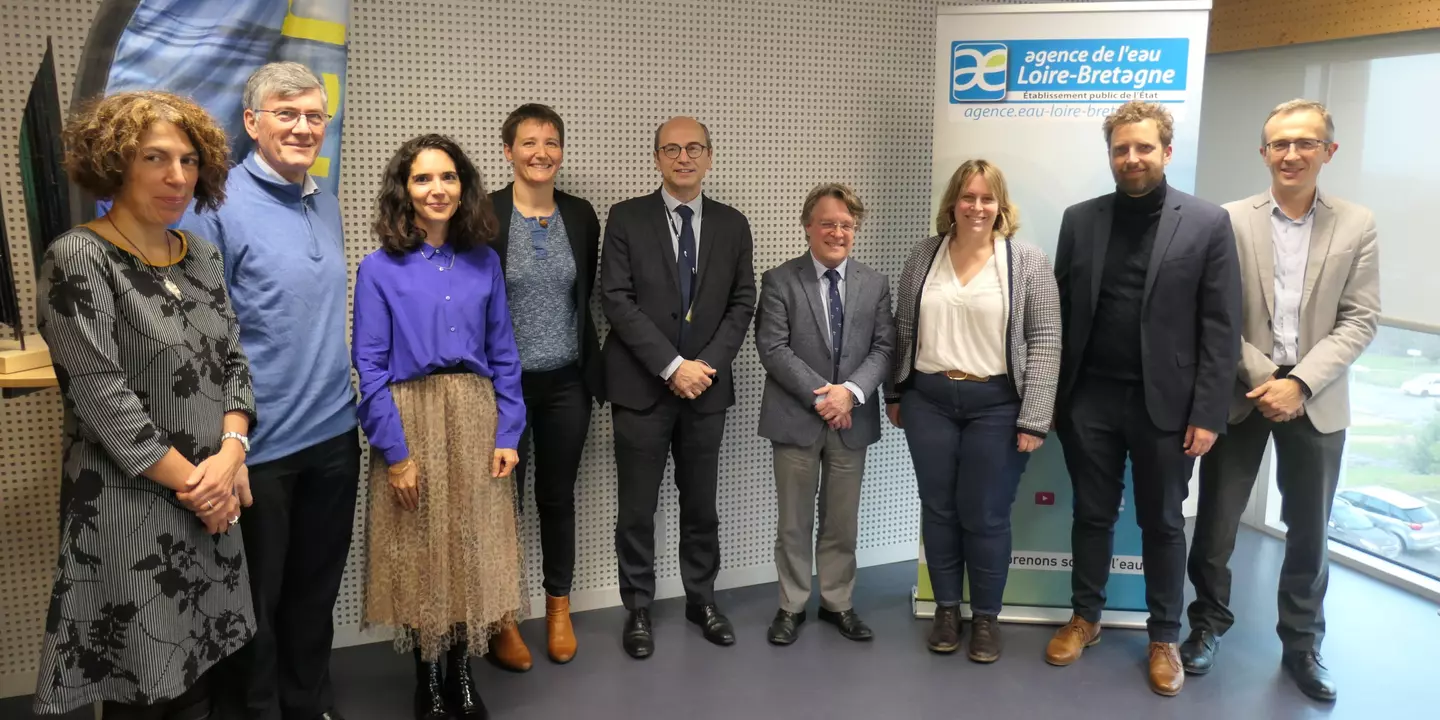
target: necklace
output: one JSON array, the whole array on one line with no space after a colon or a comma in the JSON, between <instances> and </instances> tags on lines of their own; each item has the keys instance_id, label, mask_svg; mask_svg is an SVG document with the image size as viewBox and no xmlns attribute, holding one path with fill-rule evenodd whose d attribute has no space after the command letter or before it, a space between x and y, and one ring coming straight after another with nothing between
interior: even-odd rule
<instances>
[{"instance_id":1,"label":"necklace","mask_svg":"<svg viewBox=\"0 0 1440 720\"><path fill-rule=\"evenodd\" d=\"M549 212L542 213L536 209L533 215L528 213L518 205L516 205L516 211L522 218L535 221L542 228L548 228L551 221L558 211L558 207L552 207Z\"/></svg>"},{"instance_id":2,"label":"necklace","mask_svg":"<svg viewBox=\"0 0 1440 720\"><path fill-rule=\"evenodd\" d=\"M427 256L422 249L420 254L429 262L437 267L440 273L453 268L455 260L455 253L453 249L450 252L448 265L442 265L433 259L439 252L439 248L433 247L432 252Z\"/></svg>"},{"instance_id":3,"label":"necklace","mask_svg":"<svg viewBox=\"0 0 1440 720\"><path fill-rule=\"evenodd\" d=\"M162 285L176 300L182 297L181 290L168 275L168 271L163 275L156 270L154 265L137 245L126 236L114 222L112 217L107 213L106 219L112 227L140 256L152 275L161 281ZM166 231L166 261L170 264L171 256L169 231Z\"/></svg>"}]
</instances>

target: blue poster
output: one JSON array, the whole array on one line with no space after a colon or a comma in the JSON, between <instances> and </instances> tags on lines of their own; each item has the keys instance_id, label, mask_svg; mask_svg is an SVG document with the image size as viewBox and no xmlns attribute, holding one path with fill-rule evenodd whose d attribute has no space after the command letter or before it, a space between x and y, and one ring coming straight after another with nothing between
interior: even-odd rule
<instances>
[{"instance_id":1,"label":"blue poster","mask_svg":"<svg viewBox=\"0 0 1440 720\"><path fill-rule=\"evenodd\" d=\"M158 89L192 97L218 120L230 139L233 163L239 163L254 146L244 128L242 100L244 84L251 72L270 61L294 61L306 65L322 80L328 96L330 120L319 158L310 171L319 185L333 194L338 192L340 146L344 116L344 99L350 0L105 0L88 40L76 93L77 99L129 90Z\"/></svg>"}]
</instances>

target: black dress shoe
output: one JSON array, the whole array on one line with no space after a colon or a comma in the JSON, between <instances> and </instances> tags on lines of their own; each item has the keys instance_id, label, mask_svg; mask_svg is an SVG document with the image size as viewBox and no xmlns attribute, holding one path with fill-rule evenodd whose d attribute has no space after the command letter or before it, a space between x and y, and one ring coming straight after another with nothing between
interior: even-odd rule
<instances>
[{"instance_id":1,"label":"black dress shoe","mask_svg":"<svg viewBox=\"0 0 1440 720\"><path fill-rule=\"evenodd\" d=\"M629 612L623 634L623 644L626 652L635 659L645 659L653 654L654 648L650 616L648 608L639 608Z\"/></svg>"},{"instance_id":2,"label":"black dress shoe","mask_svg":"<svg viewBox=\"0 0 1440 720\"><path fill-rule=\"evenodd\" d=\"M1221 638L1207 628L1192 629L1187 639L1181 644L1179 650L1185 672L1191 675L1204 675L1212 669L1220 640Z\"/></svg>"},{"instance_id":3,"label":"black dress shoe","mask_svg":"<svg viewBox=\"0 0 1440 720\"><path fill-rule=\"evenodd\" d=\"M412 650L416 665L417 685L414 698L413 711L415 720L449 720L452 716L446 702L442 677L442 667L440 662L428 662L422 659L419 647ZM316 720L335 720L340 717L331 710L319 715Z\"/></svg>"},{"instance_id":4,"label":"black dress shoe","mask_svg":"<svg viewBox=\"0 0 1440 720\"><path fill-rule=\"evenodd\" d=\"M735 636L732 626L726 617L718 611L717 606L713 603L701 605L691 605L687 604L685 613L687 620L698 625L702 628L704 637L713 644L724 646L734 645Z\"/></svg>"},{"instance_id":5,"label":"black dress shoe","mask_svg":"<svg viewBox=\"0 0 1440 720\"><path fill-rule=\"evenodd\" d=\"M927 646L929 650L938 653L953 653L959 648L961 635L959 610L958 606L937 606L933 617L931 630L927 639Z\"/></svg>"},{"instance_id":6,"label":"black dress shoe","mask_svg":"<svg viewBox=\"0 0 1440 720\"><path fill-rule=\"evenodd\" d=\"M834 611L821 607L818 613L819 619L837 626L842 636L848 639L856 641L868 641L873 639L873 632L859 617L853 608L842 611Z\"/></svg>"},{"instance_id":7,"label":"black dress shoe","mask_svg":"<svg viewBox=\"0 0 1440 720\"><path fill-rule=\"evenodd\" d=\"M999 659L1001 652L1001 638L998 617L994 615L975 613L972 619L971 636L968 654L970 660L980 663L992 663Z\"/></svg>"},{"instance_id":8,"label":"black dress shoe","mask_svg":"<svg viewBox=\"0 0 1440 720\"><path fill-rule=\"evenodd\" d=\"M806 620L805 612L793 613L780 609L776 614L770 625L767 637L770 643L776 645L788 645L794 643L798 636L799 626Z\"/></svg>"},{"instance_id":9,"label":"black dress shoe","mask_svg":"<svg viewBox=\"0 0 1440 720\"><path fill-rule=\"evenodd\" d=\"M332 709L321 713L313 720L346 720L336 711Z\"/></svg>"},{"instance_id":10,"label":"black dress shoe","mask_svg":"<svg viewBox=\"0 0 1440 720\"><path fill-rule=\"evenodd\" d=\"M1324 665L1318 652L1313 650L1287 652L1283 655L1282 664L1294 680L1301 691L1310 698L1324 702L1334 702L1337 697L1337 688Z\"/></svg>"}]
</instances>

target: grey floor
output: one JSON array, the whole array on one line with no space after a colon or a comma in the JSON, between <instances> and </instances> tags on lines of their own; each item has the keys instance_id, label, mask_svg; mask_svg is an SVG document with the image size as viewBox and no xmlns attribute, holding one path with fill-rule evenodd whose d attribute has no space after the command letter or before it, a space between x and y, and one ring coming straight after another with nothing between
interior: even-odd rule
<instances>
[{"instance_id":1,"label":"grey floor","mask_svg":"<svg viewBox=\"0 0 1440 720\"><path fill-rule=\"evenodd\" d=\"M766 644L763 632L776 607L773 584L722 592L717 600L738 628L739 642L732 648L711 647L685 619L681 600L661 601L654 609L657 651L649 661L634 661L622 652L619 636L624 611L609 608L575 615L580 651L574 662L560 667L543 658L543 621L524 622L521 629L538 660L534 670L514 675L477 661L479 685L496 720L575 718L846 720L969 718L1104 718L1213 718L1233 720L1325 717L1329 718L1440 718L1440 618L1434 605L1342 567L1334 567L1327 605L1330 629L1324 654L1340 685L1340 701L1331 707L1310 702L1296 690L1280 671L1273 591L1283 548L1280 542L1244 528L1235 557L1237 626L1224 638L1216 669L1203 678L1190 678L1181 696L1166 699L1152 694L1145 684L1144 631L1106 630L1103 640L1071 668L1050 668L1040 657L1051 627L1005 625L1006 656L989 667L971 663L961 654L942 658L923 649L927 623L911 619L908 596L916 574L912 562L861 570L855 605L878 634L873 643L846 642L830 625L807 621L797 644L780 649ZM408 717L413 678L410 661L381 644L338 650L331 664L341 712L350 720L402 720ZM28 697L0 701L0 719L28 718Z\"/></svg>"}]
</instances>

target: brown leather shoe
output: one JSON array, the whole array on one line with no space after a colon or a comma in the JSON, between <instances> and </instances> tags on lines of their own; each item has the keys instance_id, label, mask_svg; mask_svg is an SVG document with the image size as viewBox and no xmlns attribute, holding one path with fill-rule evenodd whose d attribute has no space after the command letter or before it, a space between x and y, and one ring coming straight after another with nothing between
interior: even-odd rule
<instances>
[{"instance_id":1,"label":"brown leather shoe","mask_svg":"<svg viewBox=\"0 0 1440 720\"><path fill-rule=\"evenodd\" d=\"M546 595L546 621L549 657L555 662L563 664L572 660L577 651L577 641L574 635L569 611L570 605L569 596L555 597Z\"/></svg>"},{"instance_id":2,"label":"brown leather shoe","mask_svg":"<svg viewBox=\"0 0 1440 720\"><path fill-rule=\"evenodd\" d=\"M1185 675L1177 643L1150 642L1149 647L1149 687L1156 693L1167 697L1177 695L1183 687Z\"/></svg>"},{"instance_id":3,"label":"brown leather shoe","mask_svg":"<svg viewBox=\"0 0 1440 720\"><path fill-rule=\"evenodd\" d=\"M1078 615L1072 615L1070 622L1057 631L1047 645L1045 657L1047 663L1057 666L1067 666L1078 660L1085 648L1092 646L1099 642L1101 629L1099 624L1087 622Z\"/></svg>"},{"instance_id":4,"label":"brown leather shoe","mask_svg":"<svg viewBox=\"0 0 1440 720\"><path fill-rule=\"evenodd\" d=\"M516 672L525 672L532 668L532 658L530 652L518 630L518 626L514 622L504 624L498 634L492 638L490 648L492 657L495 663L504 668Z\"/></svg>"}]
</instances>

